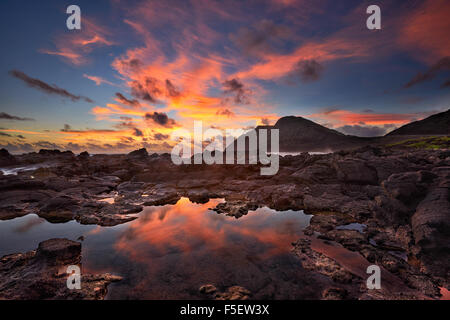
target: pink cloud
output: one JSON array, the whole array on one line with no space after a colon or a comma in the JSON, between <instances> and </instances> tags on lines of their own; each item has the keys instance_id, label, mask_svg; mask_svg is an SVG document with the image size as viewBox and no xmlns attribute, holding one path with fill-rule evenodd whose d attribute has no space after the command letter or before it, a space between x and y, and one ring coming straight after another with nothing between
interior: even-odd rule
<instances>
[{"instance_id":1,"label":"pink cloud","mask_svg":"<svg viewBox=\"0 0 450 320\"><path fill-rule=\"evenodd\" d=\"M83 16L82 28L81 32L74 34L66 34L60 35L54 40L55 49L40 49L39 52L46 54L60 56L66 61L77 66L85 64L89 61L87 56L95 47L104 46L112 46L116 42L106 39L112 35L106 28L102 27L89 18Z\"/></svg>"}]
</instances>

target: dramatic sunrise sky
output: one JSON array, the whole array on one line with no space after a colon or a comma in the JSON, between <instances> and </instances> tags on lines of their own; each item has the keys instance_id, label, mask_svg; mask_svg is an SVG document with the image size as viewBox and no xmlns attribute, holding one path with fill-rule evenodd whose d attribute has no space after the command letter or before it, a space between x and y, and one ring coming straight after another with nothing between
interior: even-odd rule
<instances>
[{"instance_id":1,"label":"dramatic sunrise sky","mask_svg":"<svg viewBox=\"0 0 450 320\"><path fill-rule=\"evenodd\" d=\"M249 128L261 124L274 124L278 118L288 115L302 116L344 133L365 136L381 135L405 123L448 109L450 105L450 0L410 1L288 0L217 1L199 0L124 1L120 0L63 1L1 0L0 7L2 44L0 68L0 146L14 153L50 148L69 149L75 152L126 152L145 146L151 152L169 151L174 142L169 139L170 131L180 127L191 129L195 120L204 120L204 125L220 128ZM82 30L69 31L66 27L66 7L72 4L80 5ZM382 30L366 29L366 7L374 3L381 7Z\"/></svg>"}]
</instances>

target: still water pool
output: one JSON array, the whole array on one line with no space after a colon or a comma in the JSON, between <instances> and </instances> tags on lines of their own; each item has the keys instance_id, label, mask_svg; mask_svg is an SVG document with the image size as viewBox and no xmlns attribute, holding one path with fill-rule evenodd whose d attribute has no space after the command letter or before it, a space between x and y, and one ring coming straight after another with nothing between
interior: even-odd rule
<instances>
[{"instance_id":1,"label":"still water pool","mask_svg":"<svg viewBox=\"0 0 450 320\"><path fill-rule=\"evenodd\" d=\"M112 227L81 225L75 221L59 224L52 224L34 214L6 221L0 221L0 256L11 253L28 251L37 248L39 242L52 238L61 237L76 240L81 236L85 237L82 243L82 272L99 273L108 272L123 276L123 281L110 285L107 299L191 299L202 298L198 290L201 285L211 283L222 289L236 284L251 290L254 298L281 299L308 298L308 292L305 288L305 273L296 257L290 253L291 243L299 238L303 230L309 223L311 216L305 214L301 211L277 211L266 208L260 208L239 219L218 214L210 209L224 200L214 199L205 204L194 204L186 198L181 198L177 204L144 208L137 219L128 223Z\"/></svg>"}]
</instances>

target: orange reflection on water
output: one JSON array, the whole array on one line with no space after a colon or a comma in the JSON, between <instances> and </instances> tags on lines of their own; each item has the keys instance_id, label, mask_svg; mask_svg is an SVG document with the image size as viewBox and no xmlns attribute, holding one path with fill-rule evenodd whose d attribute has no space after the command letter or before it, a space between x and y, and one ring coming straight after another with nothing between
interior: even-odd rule
<instances>
[{"instance_id":1,"label":"orange reflection on water","mask_svg":"<svg viewBox=\"0 0 450 320\"><path fill-rule=\"evenodd\" d=\"M193 204L186 198L181 198L176 204L159 207L148 207L143 211L138 219L132 222L115 244L116 249L138 261L146 258L142 254L142 245L148 246L158 256L176 252L180 254L189 254L194 250L207 250L213 252L222 248L245 246L245 242L250 243L262 258L288 251L290 247L290 243L298 238L300 232L310 219L303 215L304 221L297 219L281 219L275 215L283 215L266 208L259 209L239 219L218 214L210 210L208 210L224 200L214 199L205 204Z\"/></svg>"},{"instance_id":2,"label":"orange reflection on water","mask_svg":"<svg viewBox=\"0 0 450 320\"><path fill-rule=\"evenodd\" d=\"M214 199L205 204L193 204L186 198L181 198L176 204L156 207L146 207L136 220L111 228L101 228L100 232L93 230L84 247L84 268L90 272L107 271L123 276L125 280L112 285L108 298L155 299L173 299L198 298L198 288L205 283L212 283L220 287L228 287L234 285L241 285L258 294L260 298L267 297L291 298L311 294L306 292L298 285L304 278L299 262L291 252L291 242L298 239L303 229L308 225L310 217L300 212L293 211L279 212L266 208L261 208L238 219L208 210L224 200Z\"/></svg>"},{"instance_id":3,"label":"orange reflection on water","mask_svg":"<svg viewBox=\"0 0 450 320\"><path fill-rule=\"evenodd\" d=\"M441 296L441 300L450 300L450 291L443 287L441 287L440 290Z\"/></svg>"}]
</instances>

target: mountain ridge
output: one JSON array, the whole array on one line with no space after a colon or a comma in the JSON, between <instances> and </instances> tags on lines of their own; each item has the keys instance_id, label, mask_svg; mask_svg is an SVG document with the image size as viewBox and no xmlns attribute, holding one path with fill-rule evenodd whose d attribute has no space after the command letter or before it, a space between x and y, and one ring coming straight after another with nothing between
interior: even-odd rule
<instances>
[{"instance_id":1,"label":"mountain ridge","mask_svg":"<svg viewBox=\"0 0 450 320\"><path fill-rule=\"evenodd\" d=\"M255 128L256 131L263 129L279 129L280 143L280 152L287 152L316 151L335 151L356 148L372 144L380 144L391 143L403 139L407 136L410 137L432 135L450 135L450 108L449 110L434 114L424 119L409 123L383 136L373 137L361 137L350 135L346 135L333 129L328 128L306 118L299 116L288 116L280 118L273 126L259 126Z\"/></svg>"}]
</instances>

